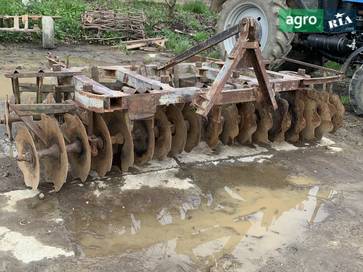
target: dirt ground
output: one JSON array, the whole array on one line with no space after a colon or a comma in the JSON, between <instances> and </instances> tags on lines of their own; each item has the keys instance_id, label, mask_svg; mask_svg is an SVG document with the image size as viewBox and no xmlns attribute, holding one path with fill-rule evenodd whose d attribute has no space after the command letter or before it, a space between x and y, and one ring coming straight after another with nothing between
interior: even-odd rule
<instances>
[{"instance_id":1,"label":"dirt ground","mask_svg":"<svg viewBox=\"0 0 363 272\"><path fill-rule=\"evenodd\" d=\"M22 176L14 159L16 152L13 145L5 139L1 128L0 147L0 271L271 271L363 271L363 119L346 113L344 128L318 142L295 146L285 143L253 148L237 146L230 147L220 146L214 153L202 144L191 153L161 162L153 162L143 168L133 168L132 173L121 174L116 167L105 179L93 175L84 184L70 178L59 193L54 193L50 184L42 183L37 192L25 189ZM130 62L136 57L137 61L161 61L168 56L141 54L126 56L119 51L103 47L80 46L73 48L58 48L55 53L61 56L70 55L72 65L115 64ZM31 46L10 46L0 46L0 73L14 69L36 69L45 65L44 56L46 52ZM1 79L0 92L2 99L10 91Z\"/></svg>"}]
</instances>

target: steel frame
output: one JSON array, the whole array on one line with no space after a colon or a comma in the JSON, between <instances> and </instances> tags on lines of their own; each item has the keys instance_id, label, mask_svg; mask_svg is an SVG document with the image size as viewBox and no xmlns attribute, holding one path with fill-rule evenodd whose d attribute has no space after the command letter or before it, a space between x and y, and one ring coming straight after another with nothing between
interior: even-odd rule
<instances>
[{"instance_id":1,"label":"steel frame","mask_svg":"<svg viewBox=\"0 0 363 272\"><path fill-rule=\"evenodd\" d=\"M157 106L184 103L191 103L198 96L205 95L211 87L186 87L176 88L157 80L139 74L125 66L102 66L98 68L101 73L114 80L127 88L131 88L137 93L131 93L114 90L82 74L81 69L74 69L62 68L62 71L52 71L29 73L18 72L5 75L13 81L13 92L16 99L15 103L8 103L9 115L0 122L9 124L17 121L30 122L26 117L39 115L43 113L50 114L62 114L68 112L74 112L78 108L98 113L102 113L127 110L132 120L144 119L155 114ZM21 104L19 89L24 86L17 80L30 77L40 78L49 77L68 77L71 83L65 88L60 86L48 86L49 92L74 92L74 99L66 103L46 104ZM266 70L273 94L282 92L303 90L318 85L332 84L342 79L343 75L337 72L334 76L311 78L301 70L297 73L287 72L275 72ZM250 102L260 102L264 95L256 78L251 76L241 75L239 70L227 84L233 85L233 89L225 87L215 101L214 105ZM208 63L196 64L190 63L191 66L196 66L197 73L196 78L203 78L213 83L220 70L213 67ZM38 95L39 86L24 85L28 88L35 87ZM156 66L151 65L147 68L156 70ZM244 70L251 71L250 67Z\"/></svg>"},{"instance_id":2,"label":"steel frame","mask_svg":"<svg viewBox=\"0 0 363 272\"><path fill-rule=\"evenodd\" d=\"M340 72L315 66L313 67L333 74L329 76L313 78L305 74L305 70L301 69L296 72L275 72L266 70L256 38L256 26L254 20L248 18L242 20L241 24L212 38L208 41L191 49L160 67L153 65L145 66L104 66L92 68L93 80L82 73L83 68L68 68L67 64L48 54L47 58L52 67L51 71L40 71L33 73L16 71L5 75L12 80L13 93L15 98L14 103L7 103L8 114L1 123L6 123L11 136L11 123L21 120L36 134L36 129L30 122L29 116L36 116L42 113L57 114L73 111L78 108L92 112L103 113L118 111L127 111L132 120L145 119L154 115L158 106L183 103L192 103L196 108L199 114L206 117L213 106L236 103L253 102L262 103L269 102L275 110L277 106L275 96L280 92L304 90L315 85L329 85L342 79L344 75ZM237 30L240 34L238 43L226 62L214 64L210 62L184 64L195 68L196 74L192 75L198 84L190 87L173 87L170 80L173 76L175 71L175 65L189 58L236 33ZM21 104L21 92L30 90L35 87L36 96L36 104L30 105ZM42 93L54 92L56 104L42 104ZM100 74L114 80L114 86L121 86L118 90L111 89L110 84L98 82ZM42 83L45 77L55 77L59 80L57 86L48 86ZM36 85L25 85L20 83L19 78L36 78ZM139 67L149 71L152 76L147 76L137 72ZM71 98L70 93L74 93L72 101L66 102L67 98ZM300 65L312 66L299 61ZM249 76L250 72L254 72L254 76ZM219 69L215 66L224 66Z\"/></svg>"}]
</instances>

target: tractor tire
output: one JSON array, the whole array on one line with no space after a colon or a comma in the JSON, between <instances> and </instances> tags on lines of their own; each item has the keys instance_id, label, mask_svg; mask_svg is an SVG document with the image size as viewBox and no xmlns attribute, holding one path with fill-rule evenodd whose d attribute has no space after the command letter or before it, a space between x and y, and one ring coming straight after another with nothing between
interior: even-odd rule
<instances>
[{"instance_id":1,"label":"tractor tire","mask_svg":"<svg viewBox=\"0 0 363 272\"><path fill-rule=\"evenodd\" d=\"M349 91L350 104L354 111L357 115L363 115L363 66L362 64L355 72L350 82Z\"/></svg>"},{"instance_id":2,"label":"tractor tire","mask_svg":"<svg viewBox=\"0 0 363 272\"><path fill-rule=\"evenodd\" d=\"M218 32L223 31L236 24L238 24L243 17L254 17L259 23L261 27L260 39L261 48L264 58L270 61L273 67L280 64L277 60L287 55L290 51L292 47L291 44L294 37L294 33L282 32L279 27L279 10L282 8L287 8L286 0L272 0L268 1L264 0L227 0L222 7L217 25ZM236 37L231 37L220 44L222 55L224 55L231 52L236 41Z\"/></svg>"},{"instance_id":3,"label":"tractor tire","mask_svg":"<svg viewBox=\"0 0 363 272\"><path fill-rule=\"evenodd\" d=\"M52 17L48 16L43 16L42 19L42 47L45 49L54 49L55 47L55 27L54 20Z\"/></svg>"}]
</instances>

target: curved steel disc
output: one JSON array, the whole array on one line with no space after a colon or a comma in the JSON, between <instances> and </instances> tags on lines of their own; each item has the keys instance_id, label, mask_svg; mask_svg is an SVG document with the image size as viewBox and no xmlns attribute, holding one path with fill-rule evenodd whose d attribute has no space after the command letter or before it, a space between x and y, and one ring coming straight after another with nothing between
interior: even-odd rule
<instances>
[{"instance_id":1,"label":"curved steel disc","mask_svg":"<svg viewBox=\"0 0 363 272\"><path fill-rule=\"evenodd\" d=\"M253 141L257 143L264 144L268 144L269 142L268 133L271 128L272 128L273 124L272 113L273 115L273 108L269 105L265 104L258 107L257 108L258 117L257 120L257 129L255 133L253 135Z\"/></svg>"},{"instance_id":2,"label":"curved steel disc","mask_svg":"<svg viewBox=\"0 0 363 272\"><path fill-rule=\"evenodd\" d=\"M124 111L117 111L112 113L106 113L104 117L110 132L111 137L115 136L123 139L119 139L120 143L114 145L115 151L119 153L115 156L120 156L120 161L117 160L120 165L121 170L124 172L128 171L130 167L134 166L134 145L132 137L132 128L128 113Z\"/></svg>"},{"instance_id":3,"label":"curved steel disc","mask_svg":"<svg viewBox=\"0 0 363 272\"><path fill-rule=\"evenodd\" d=\"M57 120L52 117L42 114L39 126L43 132L46 138L47 146L40 142L39 141L39 146L43 149L47 149L55 145L57 146L58 152L52 156L45 156L42 160L47 178L52 181L54 185L55 191L59 191L63 185L66 181L67 176L68 172L68 157L65 143L63 135L58 123Z\"/></svg>"},{"instance_id":4,"label":"curved steel disc","mask_svg":"<svg viewBox=\"0 0 363 272\"><path fill-rule=\"evenodd\" d=\"M252 144L252 135L256 132L257 128L257 121L256 112L255 114L256 109L254 103L248 102L249 103L245 103L239 104L238 108L240 117L239 131L239 135L237 137L238 142L243 145L248 145Z\"/></svg>"},{"instance_id":5,"label":"curved steel disc","mask_svg":"<svg viewBox=\"0 0 363 272\"><path fill-rule=\"evenodd\" d=\"M12 127L12 123L10 123L10 116L9 103L8 98L5 102L4 109L5 125L6 129L6 133L9 138L10 142L11 141L13 140Z\"/></svg>"},{"instance_id":6,"label":"curved steel disc","mask_svg":"<svg viewBox=\"0 0 363 272\"><path fill-rule=\"evenodd\" d=\"M293 143L297 143L300 139L300 134L306 126L306 121L304 116L305 104L304 95L305 97L305 92L301 91L297 91L299 92L296 92L295 96L288 100L290 105L290 111L292 119L291 127L286 134L286 140L289 142Z\"/></svg>"},{"instance_id":7,"label":"curved steel disc","mask_svg":"<svg viewBox=\"0 0 363 272\"><path fill-rule=\"evenodd\" d=\"M72 144L77 142L81 145L81 150L79 153L75 152L69 152L68 157L71 167L70 171L73 178L79 178L82 182L86 181L90 171L91 167L91 149L88 138L87 132L85 127L81 121L78 116L69 114L68 113L64 115L64 123L61 127L65 140L66 144Z\"/></svg>"},{"instance_id":8,"label":"curved steel disc","mask_svg":"<svg viewBox=\"0 0 363 272\"><path fill-rule=\"evenodd\" d=\"M219 142L219 136L221 135L223 128L222 107L220 106L214 106L209 113L207 123L204 137L207 144L211 149L215 149Z\"/></svg>"},{"instance_id":9,"label":"curved steel disc","mask_svg":"<svg viewBox=\"0 0 363 272\"><path fill-rule=\"evenodd\" d=\"M172 144L171 149L168 155L172 157L178 154L182 153L185 147L187 139L187 128L181 109L177 106L179 105L170 105L167 107L166 114L169 121L174 127L174 129L172 135Z\"/></svg>"},{"instance_id":10,"label":"curved steel disc","mask_svg":"<svg viewBox=\"0 0 363 272\"><path fill-rule=\"evenodd\" d=\"M184 150L189 153L190 152L200 143L202 134L202 117L196 113L194 108L190 105L186 104L183 109L183 114L184 118L188 123L189 125L187 131L187 138Z\"/></svg>"},{"instance_id":11,"label":"curved steel disc","mask_svg":"<svg viewBox=\"0 0 363 272\"><path fill-rule=\"evenodd\" d=\"M269 132L269 140L275 142L281 142L285 141L285 133L290 129L291 125L291 114L289 111L289 105L288 101L282 98L277 98L278 108L277 110L273 112L273 126L271 130Z\"/></svg>"},{"instance_id":12,"label":"curved steel disc","mask_svg":"<svg viewBox=\"0 0 363 272\"><path fill-rule=\"evenodd\" d=\"M139 120L135 120L132 133L133 136L134 148L135 164L142 165L151 160L152 160L154 154L155 146L154 120L153 118L151 119Z\"/></svg>"},{"instance_id":13,"label":"curved steel disc","mask_svg":"<svg viewBox=\"0 0 363 272\"><path fill-rule=\"evenodd\" d=\"M224 121L222 134L220 135L220 139L224 145L231 145L234 143L235 139L239 134L239 126L241 118L240 118L236 104L233 104L229 105L223 106L222 111L222 116Z\"/></svg>"},{"instance_id":14,"label":"curved steel disc","mask_svg":"<svg viewBox=\"0 0 363 272\"><path fill-rule=\"evenodd\" d=\"M92 157L91 168L92 169L97 172L97 174L101 177L105 176L111 169L113 156L112 143L110 133L106 124L101 114L94 113L94 119L93 130L94 136L101 139L102 141L101 147L97 149L98 151L96 156Z\"/></svg>"},{"instance_id":15,"label":"curved steel disc","mask_svg":"<svg viewBox=\"0 0 363 272\"><path fill-rule=\"evenodd\" d=\"M332 133L334 133L343 125L343 121L345 112L345 109L343 104L339 96L335 94L330 94L329 101L329 102L335 106L336 110L335 114L332 117L332 122L334 127Z\"/></svg>"},{"instance_id":16,"label":"curved steel disc","mask_svg":"<svg viewBox=\"0 0 363 272\"><path fill-rule=\"evenodd\" d=\"M315 137L318 139L322 139L323 136L331 132L333 132L332 131L334 127L332 121L332 114L330 110L329 101L329 93L325 92L317 92L318 98L318 106L317 110L319 115L321 119L321 123L319 127L316 128L315 133Z\"/></svg>"},{"instance_id":17,"label":"curved steel disc","mask_svg":"<svg viewBox=\"0 0 363 272\"><path fill-rule=\"evenodd\" d=\"M306 126L302 132L301 133L302 140L308 141L312 141L315 140L315 132L316 128L320 126L321 122L321 119L318 113L318 103L314 100L307 96L305 99L305 104L304 117L306 121Z\"/></svg>"},{"instance_id":18,"label":"curved steel disc","mask_svg":"<svg viewBox=\"0 0 363 272\"><path fill-rule=\"evenodd\" d=\"M334 117L338 112L337 108L336 107L330 100L330 98L331 94L327 92L326 92L328 95L328 99L327 97L326 103L328 104L332 120L332 124L333 123L333 119ZM334 127L334 124L333 125Z\"/></svg>"},{"instance_id":19,"label":"curved steel disc","mask_svg":"<svg viewBox=\"0 0 363 272\"><path fill-rule=\"evenodd\" d=\"M28 129L24 127L19 127L15 140L16 147L18 154L18 165L23 174L26 186L30 187L34 190L37 189L40 181L40 166L38 154L35 145L33 138ZM28 157L31 161L25 161Z\"/></svg>"},{"instance_id":20,"label":"curved steel disc","mask_svg":"<svg viewBox=\"0 0 363 272\"><path fill-rule=\"evenodd\" d=\"M170 152L172 144L172 138L171 125L164 111L161 107L158 107L156 112L155 115L154 125L158 132L155 138L155 145L154 158L158 160L164 160Z\"/></svg>"}]
</instances>

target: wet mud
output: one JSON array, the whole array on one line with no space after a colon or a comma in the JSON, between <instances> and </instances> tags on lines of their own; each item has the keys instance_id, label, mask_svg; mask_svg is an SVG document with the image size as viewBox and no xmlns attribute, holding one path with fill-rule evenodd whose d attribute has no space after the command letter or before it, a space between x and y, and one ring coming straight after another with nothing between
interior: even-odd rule
<instances>
[{"instance_id":1,"label":"wet mud","mask_svg":"<svg viewBox=\"0 0 363 272\"><path fill-rule=\"evenodd\" d=\"M114 178L102 183L101 187L94 182L90 186L91 191L79 196L72 188L72 192L62 192L61 204L64 210L71 211L66 218L65 223L75 242L79 244L80 254L90 257L106 257L148 250L157 251L160 255L165 254L163 245L169 245L166 253L191 264L212 265L227 253L236 257L236 263L246 263L246 254L253 260L270 251L301 237L308 226L324 219L328 215L321 210L324 201L334 198L335 191L320 187L315 179L301 176L290 176L289 171L276 165L263 164L256 166L245 166L195 167L180 171L175 175L182 180L186 178L192 180L193 187L187 190L143 187L137 190L119 190L123 179ZM78 201L71 201L76 196Z\"/></svg>"},{"instance_id":2,"label":"wet mud","mask_svg":"<svg viewBox=\"0 0 363 272\"><path fill-rule=\"evenodd\" d=\"M59 194L52 192L52 186L46 183L41 184L37 193L26 189L14 158L16 154L4 138L0 138L0 271L247 271L271 272L276 271L363 271L362 170L362 120L347 114L345 126L332 138L342 150L336 154L329 146L323 146L280 149L272 147L261 156L257 148L245 158L237 159L242 149L231 147L226 154L205 153L201 155L185 154L171 162L161 162L157 166L142 170L134 169L133 174L122 175L116 170L106 178L92 177L85 183L70 179ZM89 65L95 62L100 65L124 64L136 58L110 49L78 46L74 48L60 48L54 53L61 56L72 55L70 61L78 66ZM0 55L0 73L15 69L32 70L45 66L45 51L30 47L8 48L2 47ZM0 101L10 92L9 80L0 76ZM146 56L136 56L137 61L143 62ZM196 157L201 163L194 163ZM259 159L250 159L254 155Z\"/></svg>"},{"instance_id":3,"label":"wet mud","mask_svg":"<svg viewBox=\"0 0 363 272\"><path fill-rule=\"evenodd\" d=\"M50 52L54 55L59 56L60 59L65 61L68 59L70 66L79 67L90 67L96 65L102 66L109 65L121 65L148 63L152 62L155 63L166 61L170 54L164 53L151 53L139 51L130 51L127 54L118 48L111 48L106 46L84 45L75 45L71 46L60 46L56 49ZM4 76L5 73L11 73L16 70L21 71L37 71L43 69L49 69L46 57L48 52L35 45L29 45L7 44L2 47L0 43L0 101L4 100L8 94L8 96L12 94L11 85L11 80ZM31 81L22 79L21 82L28 83L36 83Z\"/></svg>"}]
</instances>

